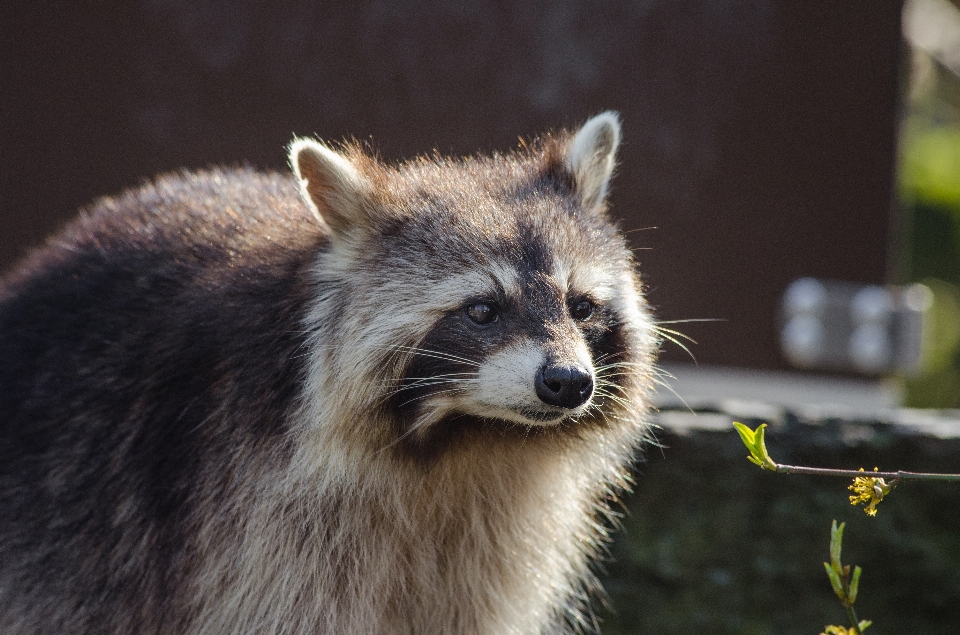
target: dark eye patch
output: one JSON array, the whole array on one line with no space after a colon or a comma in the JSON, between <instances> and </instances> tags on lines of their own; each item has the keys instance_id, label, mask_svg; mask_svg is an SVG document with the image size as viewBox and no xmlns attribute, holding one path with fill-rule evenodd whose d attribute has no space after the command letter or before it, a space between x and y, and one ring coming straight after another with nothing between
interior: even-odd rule
<instances>
[{"instance_id":1,"label":"dark eye patch","mask_svg":"<svg viewBox=\"0 0 960 635\"><path fill-rule=\"evenodd\" d=\"M451 425L442 425L412 434L409 426L416 421L422 408L428 404L432 395L454 396L459 392L469 389L486 355L495 347L502 344L504 335L501 329L475 327L466 313L467 309L478 304L488 304L474 300L461 309L452 311L438 321L413 349L408 365L404 370L399 387L385 404L394 419L399 448L409 456L429 462L447 444L457 441L463 432L463 427L473 420L469 417L453 416Z\"/></svg>"}]
</instances>

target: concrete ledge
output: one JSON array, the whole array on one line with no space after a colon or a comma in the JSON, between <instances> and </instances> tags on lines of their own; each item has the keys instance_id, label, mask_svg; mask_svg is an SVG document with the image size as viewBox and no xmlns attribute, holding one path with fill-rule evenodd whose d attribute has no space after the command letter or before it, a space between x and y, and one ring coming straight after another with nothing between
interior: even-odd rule
<instances>
[{"instance_id":1,"label":"concrete ledge","mask_svg":"<svg viewBox=\"0 0 960 635\"><path fill-rule=\"evenodd\" d=\"M766 403L727 399L711 405L700 400L697 409L682 407L661 407L653 419L655 424L677 434L684 434L694 431L733 431L732 421L757 424L768 423L773 433L786 432L788 428L803 427L822 428L827 424L846 427L857 426L872 430L884 428L884 433L898 435L921 435L942 439L960 439L960 410L881 409L870 411L858 411L852 408L840 406L813 406L789 408ZM960 471L960 457L956 468Z\"/></svg>"},{"instance_id":2,"label":"concrete ledge","mask_svg":"<svg viewBox=\"0 0 960 635\"><path fill-rule=\"evenodd\" d=\"M661 364L663 386L658 389L654 398L657 405L668 407L687 405L695 409L705 402L713 403L728 400L748 401L779 404L786 407L815 406L847 407L862 410L897 408L900 402L900 393L896 383L887 381L828 376L802 373L674 363Z\"/></svg>"}]
</instances>

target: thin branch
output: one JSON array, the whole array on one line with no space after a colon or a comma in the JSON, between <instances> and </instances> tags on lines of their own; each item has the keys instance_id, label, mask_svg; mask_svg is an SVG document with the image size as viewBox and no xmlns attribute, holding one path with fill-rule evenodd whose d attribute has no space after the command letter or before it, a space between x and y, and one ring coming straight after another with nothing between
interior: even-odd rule
<instances>
[{"instance_id":1,"label":"thin branch","mask_svg":"<svg viewBox=\"0 0 960 635\"><path fill-rule=\"evenodd\" d=\"M855 611L852 605L847 606L845 605L846 610L855 634L858 635L863 635L862 631L860 627L860 623Z\"/></svg>"},{"instance_id":2,"label":"thin branch","mask_svg":"<svg viewBox=\"0 0 960 635\"><path fill-rule=\"evenodd\" d=\"M775 464L777 473L789 473L814 475L833 476L849 478L863 477L908 480L925 480L960 481L960 474L934 473L922 473L905 471L887 472L835 469Z\"/></svg>"}]
</instances>

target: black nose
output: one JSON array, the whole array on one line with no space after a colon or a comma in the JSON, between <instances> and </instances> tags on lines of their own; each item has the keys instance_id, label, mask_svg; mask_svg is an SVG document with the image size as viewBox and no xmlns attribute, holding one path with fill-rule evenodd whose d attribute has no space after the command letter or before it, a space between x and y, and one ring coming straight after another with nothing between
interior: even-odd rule
<instances>
[{"instance_id":1,"label":"black nose","mask_svg":"<svg viewBox=\"0 0 960 635\"><path fill-rule=\"evenodd\" d=\"M539 398L549 405L572 409L581 405L590 399L593 391L593 381L590 373L585 369L575 365L571 366L564 366L547 364L538 371L535 382L536 392Z\"/></svg>"}]
</instances>

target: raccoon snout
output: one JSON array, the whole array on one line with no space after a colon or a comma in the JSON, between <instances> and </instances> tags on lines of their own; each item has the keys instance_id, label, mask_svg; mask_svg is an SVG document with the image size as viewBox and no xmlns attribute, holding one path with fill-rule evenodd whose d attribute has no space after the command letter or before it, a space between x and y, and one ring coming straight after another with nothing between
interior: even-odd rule
<instances>
[{"instance_id":1,"label":"raccoon snout","mask_svg":"<svg viewBox=\"0 0 960 635\"><path fill-rule=\"evenodd\" d=\"M590 372L579 366L563 366L548 364L538 370L535 382L536 393L543 402L549 405L572 409L586 403L591 397L593 390L593 380Z\"/></svg>"}]
</instances>

